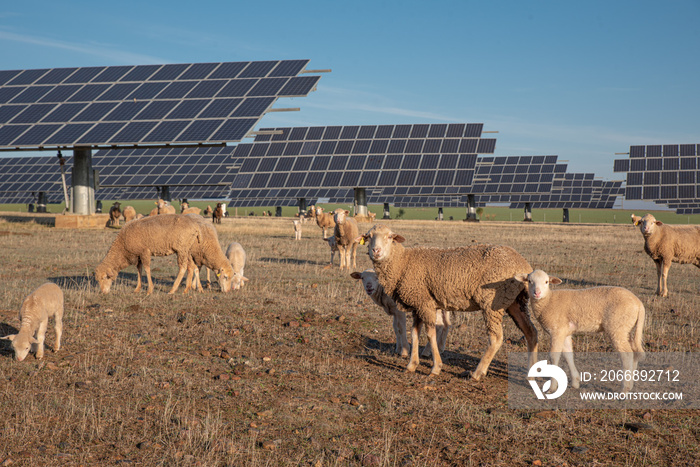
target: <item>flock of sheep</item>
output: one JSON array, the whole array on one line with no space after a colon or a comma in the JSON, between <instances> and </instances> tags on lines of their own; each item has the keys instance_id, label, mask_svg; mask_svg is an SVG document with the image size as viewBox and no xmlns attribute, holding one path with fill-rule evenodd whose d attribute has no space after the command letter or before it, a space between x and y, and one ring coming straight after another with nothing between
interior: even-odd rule
<instances>
[{"instance_id":1,"label":"flock of sheep","mask_svg":"<svg viewBox=\"0 0 700 467\"><path fill-rule=\"evenodd\" d=\"M561 280L533 267L511 247L481 244L454 248L403 247L404 237L377 223L366 234L360 234L356 220L345 209L336 209L333 214L324 213L322 207L312 207L309 217L316 221L331 249L331 265L336 251L340 254L340 269L355 269L357 247L366 244L373 269L350 274L353 279L361 280L366 294L391 317L396 339L395 351L402 356L410 356L407 371L414 372L419 364L418 344L421 327L425 327L429 343L424 350L424 356L433 355L432 375L440 374L442 363L440 353L444 350L453 312L481 311L486 325L489 345L471 377L476 380L486 375L490 364L503 342L502 317L507 313L526 338L530 366L537 362L538 336L530 317L534 316L550 338L550 360L557 366L563 351L571 373L573 388L579 388L580 376L574 364L572 334L604 332L620 355L624 371L634 371L643 357L644 305L632 292L620 287L596 287L584 289L553 289ZM95 277L102 293L108 293L119 271L133 264L138 270L136 292L142 288L142 271L145 270L149 295L154 291L149 267L152 256L177 255L178 274L169 293L175 293L186 274L185 294L192 288L203 291L198 272L202 266L214 271L223 292L238 289L248 281L244 274L246 255L242 246L234 241L223 252L214 223L223 217L220 204L213 212L211 224L201 216L198 208L183 207L181 214L174 214L174 208L159 200L151 216L139 218L126 207L123 214L127 222L120 231L103 260L95 269ZM657 295L668 296L667 277L671 262L690 263L700 267L700 226L667 226L648 214L642 218L632 215L634 224L639 226L645 241L644 249L657 265L658 277ZM17 360L22 361L32 349L38 359L43 357L48 318L54 317L56 334L55 352L60 349L63 309L63 292L55 284L45 283L25 299L20 310L20 328L17 334L2 337L11 341ZM405 311L413 314L410 348L408 343ZM295 238L300 240L302 219L294 219ZM623 392L632 390L632 379L623 383ZM558 390L553 380L550 392ZM120 210L116 203L109 212ZM334 235L326 237L326 231L331 229Z\"/></svg>"}]
</instances>

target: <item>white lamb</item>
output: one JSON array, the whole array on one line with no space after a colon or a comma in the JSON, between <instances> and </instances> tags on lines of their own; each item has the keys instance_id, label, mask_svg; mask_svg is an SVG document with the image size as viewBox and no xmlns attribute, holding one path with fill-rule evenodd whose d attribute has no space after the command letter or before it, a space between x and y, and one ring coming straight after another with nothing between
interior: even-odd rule
<instances>
[{"instance_id":1,"label":"white lamb","mask_svg":"<svg viewBox=\"0 0 700 467\"><path fill-rule=\"evenodd\" d=\"M551 338L550 356L553 364L558 366L562 350L571 372L573 388L580 388L580 375L574 364L572 337L573 333L605 332L611 341L614 349L620 353L624 372L636 370L638 362L644 358L642 339L645 316L645 308L641 301L629 290L619 287L597 287L582 289L568 289L550 290L550 284L556 285L562 282L559 278L548 276L543 270L536 270L529 274L518 274L514 277L528 286L531 312ZM632 390L633 382L631 378L623 383L623 391ZM556 380L552 379L550 393L557 390Z\"/></svg>"},{"instance_id":2,"label":"white lamb","mask_svg":"<svg viewBox=\"0 0 700 467\"><path fill-rule=\"evenodd\" d=\"M42 359L44 355L44 344L49 318L54 317L56 338L54 352L59 351L61 346L62 326L62 320L64 308L64 299L62 291L55 283L45 283L29 295L23 302L19 312L20 328L17 334L5 336L1 339L10 340L14 349L15 357L19 361L23 361L31 350L35 350L36 359Z\"/></svg>"},{"instance_id":3,"label":"white lamb","mask_svg":"<svg viewBox=\"0 0 700 467\"><path fill-rule=\"evenodd\" d=\"M294 232L295 236L295 240L301 240L302 230L302 221L300 220L296 220L296 218L293 222Z\"/></svg>"},{"instance_id":4,"label":"white lamb","mask_svg":"<svg viewBox=\"0 0 700 467\"><path fill-rule=\"evenodd\" d=\"M232 288L235 290L239 290L249 279L244 276L244 271L246 260L246 254L241 244L237 242L233 242L228 245L225 254L232 266L233 270Z\"/></svg>"},{"instance_id":5,"label":"white lamb","mask_svg":"<svg viewBox=\"0 0 700 467\"><path fill-rule=\"evenodd\" d=\"M362 280L364 290L370 298L390 316L393 318L393 328L395 333L396 341L395 353L399 354L404 357L409 355L409 345L406 330L406 317L404 313L398 309L394 300L385 293L383 288L379 282L376 273L372 270L366 270L361 273L355 272L351 273L351 277L358 280ZM436 317L436 330L438 345L440 352L444 352L448 333L451 325L450 312L446 311L438 310ZM426 345L421 356L430 356L432 353L430 345Z\"/></svg>"}]
</instances>

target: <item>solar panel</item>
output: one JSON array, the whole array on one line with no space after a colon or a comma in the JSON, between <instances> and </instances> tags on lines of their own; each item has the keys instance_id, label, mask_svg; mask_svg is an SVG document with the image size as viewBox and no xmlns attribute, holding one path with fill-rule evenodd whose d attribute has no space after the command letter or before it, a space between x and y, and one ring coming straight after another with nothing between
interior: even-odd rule
<instances>
[{"instance_id":1,"label":"solar panel","mask_svg":"<svg viewBox=\"0 0 700 467\"><path fill-rule=\"evenodd\" d=\"M78 146L95 148L116 145L160 145L174 142L184 144L238 142L249 132L279 97L302 97L315 89L319 76L299 76L309 60L282 61L179 64L6 71L0 72L0 150L66 148ZM117 122L106 127L102 122Z\"/></svg>"},{"instance_id":2,"label":"solar panel","mask_svg":"<svg viewBox=\"0 0 700 467\"><path fill-rule=\"evenodd\" d=\"M613 207L617 197L623 195L622 181L611 181L595 180L592 174L581 174L567 173L563 179L555 181L551 193L513 196L509 208L522 209L528 202L533 209L540 208L578 208L609 209Z\"/></svg>"}]
</instances>

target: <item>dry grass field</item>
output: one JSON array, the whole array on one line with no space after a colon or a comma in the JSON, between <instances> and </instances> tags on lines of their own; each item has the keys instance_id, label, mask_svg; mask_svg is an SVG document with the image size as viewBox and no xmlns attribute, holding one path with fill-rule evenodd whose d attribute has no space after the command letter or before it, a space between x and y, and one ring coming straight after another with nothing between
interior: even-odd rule
<instances>
[{"instance_id":1,"label":"dry grass field","mask_svg":"<svg viewBox=\"0 0 700 467\"><path fill-rule=\"evenodd\" d=\"M291 219L259 218L227 219L217 227L223 246L234 240L246 247L248 285L227 295L219 292L217 284L202 294L166 294L176 275L175 257L153 259L152 269L157 290L150 296L134 293L136 268L124 269L109 295L102 295L89 277L117 234L116 230L64 231L32 224L0 223L0 336L17 331L17 312L24 297L47 279L60 285L65 292L64 342L60 353L51 352L55 334L49 326L46 357L40 361L31 356L21 363L13 360L9 342L0 340L0 465L312 465L414 466L471 465L697 465L700 461L700 411L644 411L600 410L527 412L507 409L507 352L526 350L524 339L510 319L504 319L506 340L484 380L476 383L461 376L475 367L485 348L485 331L480 313L459 314L447 344L442 375L429 379L430 360L424 359L415 375L404 372L407 359L392 355L393 337L390 321L346 272L327 267L330 255L317 226L305 224L302 241L294 241ZM621 285L635 292L647 306L646 351L699 351L700 271L692 266L672 265L669 278L670 298L655 298L656 269L643 250L642 236L630 225L553 225L483 222L393 221L387 223L407 239L406 245L453 246L482 242L511 245L535 266L565 280L565 286ZM610 351L602 335L575 338L575 350ZM358 271L370 267L365 246L358 249ZM633 431L625 423L645 423L644 429ZM547 351L547 340L540 329L541 351Z\"/></svg>"}]
</instances>

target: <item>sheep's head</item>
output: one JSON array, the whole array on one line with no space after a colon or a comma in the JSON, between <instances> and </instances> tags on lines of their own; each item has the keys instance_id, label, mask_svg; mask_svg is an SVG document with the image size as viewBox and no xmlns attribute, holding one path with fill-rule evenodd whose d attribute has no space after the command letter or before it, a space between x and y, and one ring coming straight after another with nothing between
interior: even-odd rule
<instances>
[{"instance_id":1,"label":"sheep's head","mask_svg":"<svg viewBox=\"0 0 700 467\"><path fill-rule=\"evenodd\" d=\"M351 273L351 277L358 280L362 280L363 286L367 295L373 295L376 290L377 290L379 285L378 280L376 273L372 270L366 270L361 273L355 272Z\"/></svg>"},{"instance_id":2,"label":"sheep's head","mask_svg":"<svg viewBox=\"0 0 700 467\"><path fill-rule=\"evenodd\" d=\"M38 342L35 338L30 335L20 334L14 334L2 337L2 339L11 341L15 356L17 361L23 361L27 356L33 344L38 344Z\"/></svg>"},{"instance_id":3,"label":"sheep's head","mask_svg":"<svg viewBox=\"0 0 700 467\"><path fill-rule=\"evenodd\" d=\"M235 272L234 273L232 281L232 289L235 290L239 290L249 279L244 276L242 270L241 273Z\"/></svg>"},{"instance_id":4,"label":"sheep's head","mask_svg":"<svg viewBox=\"0 0 700 467\"><path fill-rule=\"evenodd\" d=\"M549 295L550 285L556 285L561 284L562 281L556 277L551 277L542 270L536 270L528 274L517 274L514 278L519 281L524 283L528 288L529 297L534 300L541 300Z\"/></svg>"},{"instance_id":5,"label":"sheep's head","mask_svg":"<svg viewBox=\"0 0 700 467\"><path fill-rule=\"evenodd\" d=\"M105 294L110 292L112 283L116 275L111 269L98 266L95 272L95 278L99 285L101 292Z\"/></svg>"},{"instance_id":6,"label":"sheep's head","mask_svg":"<svg viewBox=\"0 0 700 467\"><path fill-rule=\"evenodd\" d=\"M342 225L345 221L350 212L341 208L339 208L334 211L334 223Z\"/></svg>"},{"instance_id":7,"label":"sheep's head","mask_svg":"<svg viewBox=\"0 0 700 467\"><path fill-rule=\"evenodd\" d=\"M155 204L157 205L159 209L162 209L166 204L166 203L163 199L159 199Z\"/></svg>"},{"instance_id":8,"label":"sheep's head","mask_svg":"<svg viewBox=\"0 0 700 467\"><path fill-rule=\"evenodd\" d=\"M657 226L663 225L662 221L657 221L654 216L650 214L647 214L634 224L640 226L640 231L644 237L648 237L654 234Z\"/></svg>"},{"instance_id":9,"label":"sheep's head","mask_svg":"<svg viewBox=\"0 0 700 467\"><path fill-rule=\"evenodd\" d=\"M222 292L227 293L231 291L234 276L234 272L232 267L229 263L224 266L216 271L216 275Z\"/></svg>"},{"instance_id":10,"label":"sheep's head","mask_svg":"<svg viewBox=\"0 0 700 467\"><path fill-rule=\"evenodd\" d=\"M367 243L368 247L368 252L370 259L374 262L379 262L384 260L390 256L394 243L403 243L406 239L400 235L394 233L387 227L381 224L378 224L373 227L365 234L355 239L361 244Z\"/></svg>"}]
</instances>

